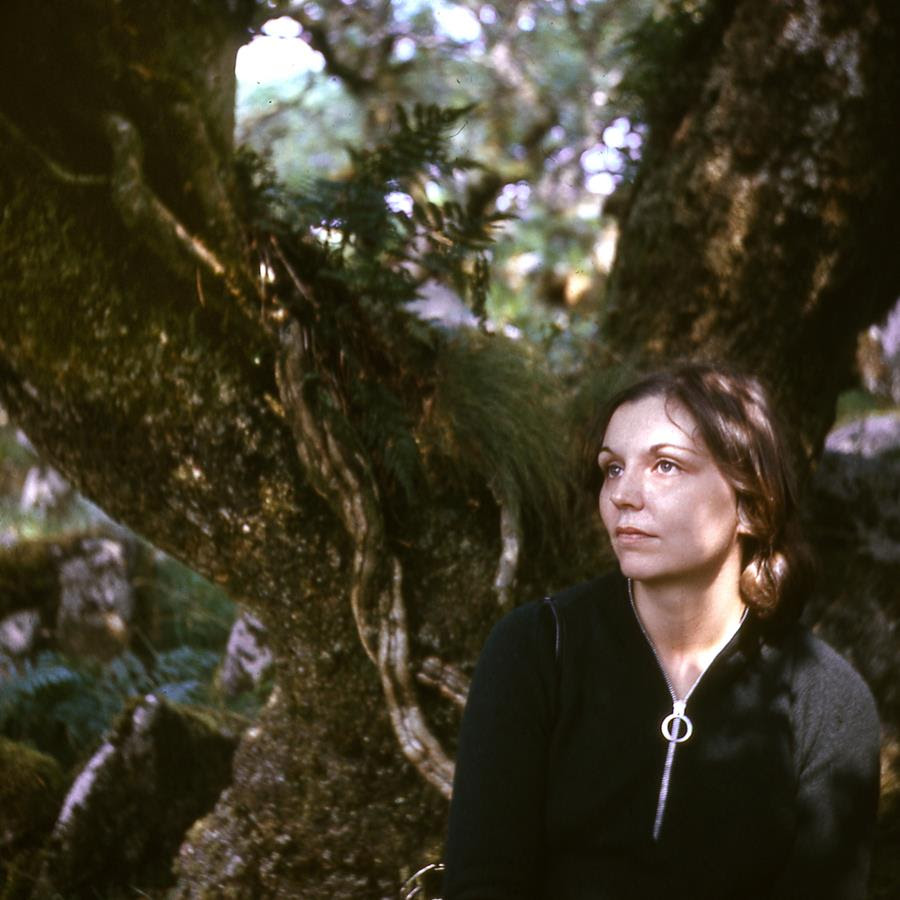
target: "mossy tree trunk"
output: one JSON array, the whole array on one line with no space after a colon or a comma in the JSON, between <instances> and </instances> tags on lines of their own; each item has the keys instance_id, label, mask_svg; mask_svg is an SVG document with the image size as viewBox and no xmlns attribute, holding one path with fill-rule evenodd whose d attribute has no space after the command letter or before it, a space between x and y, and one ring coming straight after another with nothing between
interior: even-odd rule
<instances>
[{"instance_id":1,"label":"mossy tree trunk","mask_svg":"<svg viewBox=\"0 0 900 900\"><path fill-rule=\"evenodd\" d=\"M900 256L895 252L900 180L891 110L900 109L900 8L890 0L848 3L841 0L791 0L759 3L754 0L711 0L700 24L681 17L684 39L668 54L664 71L644 71L650 107L650 140L622 229L620 249L611 281L607 333L617 355L652 361L680 356L704 356L738 362L768 377L803 436L808 450L815 453L833 419L836 395L852 381L857 334L888 311L900 292Z\"/></svg>"},{"instance_id":2,"label":"mossy tree trunk","mask_svg":"<svg viewBox=\"0 0 900 900\"><path fill-rule=\"evenodd\" d=\"M452 665L469 664L499 608L496 584L503 521L489 485L449 485L400 525L384 513L372 467L306 404L300 329L274 326L259 293L255 258L232 177L233 62L253 6L239 0L89 0L51 5L12 0L0 16L0 399L31 439L78 488L114 516L222 585L268 624L276 657L277 686L266 709L237 752L234 782L212 814L192 828L178 860L178 896L391 897L404 868L438 853L446 807L444 797L457 710L442 698L460 690ZM618 345L657 351L709 347L763 367L798 409L812 378L796 347L814 346L817 360L838 356L838 373L814 382L817 405L802 421L813 439L824 429L856 329L882 307L897 270L881 233L897 182L876 150L896 106L893 91L876 77L892 55L871 50L880 29L896 38L894 15L876 3L835 47L853 58L849 69L833 66L819 96L820 51L810 50L804 66L775 68L792 86L784 114L739 77L729 82L729 60L779 46L790 4L765 4L751 22L748 3L737 5L724 30L727 55L714 42L700 91L647 163L624 234L611 333ZM585 560L571 558L520 572L520 592L575 579ZM785 160L768 180L745 169L769 158ZM820 118L825 137L809 151L802 130ZM796 12L824 7L820 30L831 34L826 4L805 3ZM799 191L811 161L820 181ZM733 113L716 112L731 92Z\"/></svg>"},{"instance_id":3,"label":"mossy tree trunk","mask_svg":"<svg viewBox=\"0 0 900 900\"><path fill-rule=\"evenodd\" d=\"M235 52L244 39L253 3L81 0L63 5L5 4L0 22L0 400L36 446L87 496L148 539L220 584L266 622L276 658L276 686L269 703L237 752L234 782L211 814L192 829L177 863L179 896L282 896L344 898L393 896L402 877L440 851L460 692L466 684L458 669L472 662L490 624L502 610L494 582L501 551L501 515L487 484L437 488L429 508L388 529L367 461L305 406L302 335L289 321L280 331L268 317L257 282L258 267L235 192L232 142Z\"/></svg>"}]
</instances>

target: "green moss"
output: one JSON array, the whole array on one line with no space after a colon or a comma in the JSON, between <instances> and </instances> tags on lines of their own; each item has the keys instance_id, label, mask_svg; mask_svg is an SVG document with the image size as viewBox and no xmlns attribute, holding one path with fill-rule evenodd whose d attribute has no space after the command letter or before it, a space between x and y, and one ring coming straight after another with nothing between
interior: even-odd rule
<instances>
[{"instance_id":1,"label":"green moss","mask_svg":"<svg viewBox=\"0 0 900 900\"><path fill-rule=\"evenodd\" d=\"M572 473L568 434L558 403L560 388L541 362L516 343L499 336L484 336L472 331L448 341L439 354L434 403L420 436L459 470L462 481L487 482L498 497L540 528L546 536L554 535L566 520L565 510Z\"/></svg>"},{"instance_id":2,"label":"green moss","mask_svg":"<svg viewBox=\"0 0 900 900\"><path fill-rule=\"evenodd\" d=\"M7 548L0 549L0 616L27 608L54 608L59 593L56 563L54 557L60 542L53 540L36 540L16 544Z\"/></svg>"},{"instance_id":3,"label":"green moss","mask_svg":"<svg viewBox=\"0 0 900 900\"><path fill-rule=\"evenodd\" d=\"M0 737L0 883L2 900L27 896L41 861L42 846L51 829L63 797L66 780L58 763L51 757L22 744Z\"/></svg>"},{"instance_id":4,"label":"green moss","mask_svg":"<svg viewBox=\"0 0 900 900\"><path fill-rule=\"evenodd\" d=\"M838 397L836 407L835 424L838 425L870 414L892 410L896 410L896 406L888 399L876 396L863 389L853 389L842 392Z\"/></svg>"},{"instance_id":5,"label":"green moss","mask_svg":"<svg viewBox=\"0 0 900 900\"><path fill-rule=\"evenodd\" d=\"M0 737L0 821L3 833L27 832L39 827L54 815L65 781L61 768L52 757L19 743Z\"/></svg>"}]
</instances>

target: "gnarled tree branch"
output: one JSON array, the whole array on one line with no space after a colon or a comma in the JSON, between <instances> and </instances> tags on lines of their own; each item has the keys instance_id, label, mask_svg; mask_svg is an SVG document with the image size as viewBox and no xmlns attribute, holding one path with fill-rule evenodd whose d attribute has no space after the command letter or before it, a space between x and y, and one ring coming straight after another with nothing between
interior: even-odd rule
<instances>
[{"instance_id":1,"label":"gnarled tree branch","mask_svg":"<svg viewBox=\"0 0 900 900\"><path fill-rule=\"evenodd\" d=\"M410 671L409 652L409 639L402 593L402 572L399 562L394 558L392 582L388 595L391 606L382 618L379 639L378 666L393 728L404 754L416 767L424 777L446 797L451 795L453 775L453 764L429 729L416 698Z\"/></svg>"},{"instance_id":2,"label":"gnarled tree branch","mask_svg":"<svg viewBox=\"0 0 900 900\"><path fill-rule=\"evenodd\" d=\"M117 113L108 113L104 123L113 153L113 169L110 181L112 199L125 224L131 229L140 232L141 236L175 274L188 278L192 275L191 264L200 266L203 271L224 282L229 292L238 302L244 313L252 317L254 313L250 306L251 298L256 299L256 293L249 279L240 271L227 265L197 236L192 234L159 199L147 184L144 176L142 147L138 131L129 120Z\"/></svg>"},{"instance_id":3,"label":"gnarled tree branch","mask_svg":"<svg viewBox=\"0 0 900 900\"><path fill-rule=\"evenodd\" d=\"M304 335L299 323L291 319L280 331L280 352L276 375L282 402L295 438L297 453L315 490L328 502L354 544L350 578L350 602L360 641L367 655L378 668L390 720L401 749L426 780L448 797L452 783L452 764L429 729L415 695L409 659L409 640L402 594L402 571L399 561L387 552L378 492L370 469L363 456L338 437L327 411L313 412L304 390L309 375L304 366ZM390 587L385 590L381 560L390 559L391 575Z\"/></svg>"},{"instance_id":4,"label":"gnarled tree branch","mask_svg":"<svg viewBox=\"0 0 900 900\"><path fill-rule=\"evenodd\" d=\"M47 172L57 181L77 187L94 187L105 186L109 184L109 176L103 175L71 172L28 138L14 122L0 111L0 125L13 139L17 143L42 164Z\"/></svg>"},{"instance_id":5,"label":"gnarled tree branch","mask_svg":"<svg viewBox=\"0 0 900 900\"><path fill-rule=\"evenodd\" d=\"M515 579L522 540L522 528L518 511L510 502L503 502L497 497L500 513L501 549L497 570L493 585L499 603L502 608L507 609L511 607L511 601L510 592Z\"/></svg>"},{"instance_id":6,"label":"gnarled tree branch","mask_svg":"<svg viewBox=\"0 0 900 900\"><path fill-rule=\"evenodd\" d=\"M423 660L420 668L416 675L416 679L422 684L435 689L443 696L451 701L461 710L465 705L469 687L468 679L456 667L444 662L437 657L431 656Z\"/></svg>"}]
</instances>

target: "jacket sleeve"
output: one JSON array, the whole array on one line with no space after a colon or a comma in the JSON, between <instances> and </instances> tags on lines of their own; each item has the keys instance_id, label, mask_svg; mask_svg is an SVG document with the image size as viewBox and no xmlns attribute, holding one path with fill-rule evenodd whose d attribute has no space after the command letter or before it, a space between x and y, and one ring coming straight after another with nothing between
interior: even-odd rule
<instances>
[{"instance_id":1,"label":"jacket sleeve","mask_svg":"<svg viewBox=\"0 0 900 900\"><path fill-rule=\"evenodd\" d=\"M812 896L820 900L864 900L867 894L869 867L877 811L879 787L879 723L875 704L869 689L853 668L827 645L808 635L800 644L798 673L794 680L795 706L794 730L798 770L797 825L794 844L773 896L778 900Z\"/></svg>"},{"instance_id":2,"label":"jacket sleeve","mask_svg":"<svg viewBox=\"0 0 900 900\"><path fill-rule=\"evenodd\" d=\"M543 830L547 751L552 729L556 670L552 613L537 602L516 609L494 627L479 659L471 685L461 728L445 857L444 900L523 900L539 896L542 858L545 853Z\"/></svg>"}]
</instances>

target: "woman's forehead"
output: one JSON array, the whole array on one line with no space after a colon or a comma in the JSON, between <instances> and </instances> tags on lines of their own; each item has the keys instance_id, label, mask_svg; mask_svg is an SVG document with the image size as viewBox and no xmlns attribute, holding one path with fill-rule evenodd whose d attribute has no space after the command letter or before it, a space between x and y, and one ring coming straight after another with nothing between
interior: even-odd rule
<instances>
[{"instance_id":1,"label":"woman's forehead","mask_svg":"<svg viewBox=\"0 0 900 900\"><path fill-rule=\"evenodd\" d=\"M671 444L706 454L707 450L695 418L685 406L676 399L662 395L652 395L624 403L615 410L608 423L602 444L613 451L617 443L650 447L662 444Z\"/></svg>"}]
</instances>

